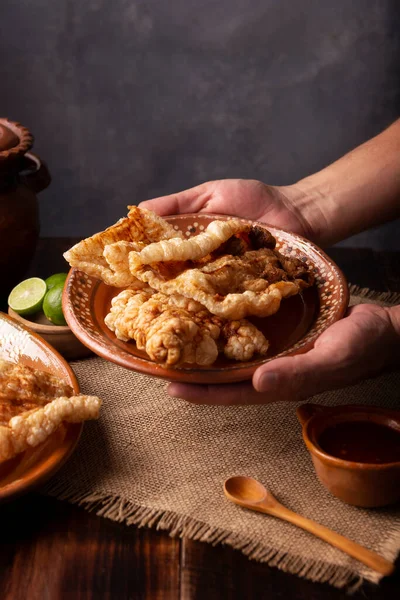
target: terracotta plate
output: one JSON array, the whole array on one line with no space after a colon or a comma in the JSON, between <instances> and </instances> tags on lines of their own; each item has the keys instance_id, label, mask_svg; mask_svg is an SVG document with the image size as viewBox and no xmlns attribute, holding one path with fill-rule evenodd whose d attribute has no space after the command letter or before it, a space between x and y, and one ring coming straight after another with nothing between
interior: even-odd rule
<instances>
[{"instance_id":1,"label":"terracotta plate","mask_svg":"<svg viewBox=\"0 0 400 600\"><path fill-rule=\"evenodd\" d=\"M112 298L121 291L83 273L76 269L71 269L64 292L63 301L64 314L71 329L78 338L98 355L129 369L170 380L194 383L227 383L250 379L259 365L277 356L290 355L306 351L312 347L317 337L331 324L343 317L348 304L348 288L343 274L332 260L314 244L297 235L267 226L277 241L277 247L283 254L299 258L308 264L315 274L317 284L303 293L283 301L280 310L273 316L262 319L251 319L263 332L270 343L269 355L247 362L235 362L221 357L210 367L194 367L189 365L167 370L150 360L146 353L138 350L133 342L122 342L104 325L104 318L109 310ZM200 233L212 220L229 218L224 216L195 214L168 217L168 221L188 237Z\"/></svg>"},{"instance_id":2,"label":"terracotta plate","mask_svg":"<svg viewBox=\"0 0 400 600\"><path fill-rule=\"evenodd\" d=\"M83 427L81 424L64 424L42 444L0 464L0 501L7 500L31 489L42 483L57 471L71 454L77 444ZM79 394L79 387L75 376L66 361L48 344L41 338L22 325L3 313L0 313L0 357L15 363L21 363L53 374L64 379L71 385L75 392Z\"/></svg>"}]
</instances>

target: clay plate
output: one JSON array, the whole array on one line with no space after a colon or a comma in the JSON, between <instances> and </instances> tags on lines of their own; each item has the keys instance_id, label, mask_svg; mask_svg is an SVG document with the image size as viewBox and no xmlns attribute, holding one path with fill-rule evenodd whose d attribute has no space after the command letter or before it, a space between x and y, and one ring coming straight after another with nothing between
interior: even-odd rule
<instances>
[{"instance_id":1,"label":"clay plate","mask_svg":"<svg viewBox=\"0 0 400 600\"><path fill-rule=\"evenodd\" d=\"M330 325L344 316L348 305L348 288L344 275L332 260L314 244L298 235L268 226L277 241L277 247L283 254L299 258L308 264L315 274L316 284L302 294L284 300L278 313L265 319L250 319L259 327L270 342L269 355L247 362L233 362L221 356L211 367L183 366L177 369L165 369L150 359L145 352L138 350L134 342L122 342L104 325L104 318L109 310L112 298L120 292L120 288L113 288L75 269L70 270L64 290L63 309L67 323L78 339L101 357L127 368L150 375L176 381L194 383L224 383L242 381L250 379L257 367L275 357L293 355L311 349L317 337ZM230 217L216 215L189 214L168 217L167 220L187 237L198 234L206 228L210 221L217 219L225 220ZM256 224L266 227L262 222Z\"/></svg>"},{"instance_id":2,"label":"clay plate","mask_svg":"<svg viewBox=\"0 0 400 600\"><path fill-rule=\"evenodd\" d=\"M57 471L72 453L79 439L83 426L80 422L79 424L64 424L44 442L35 448L30 449L10 460L0 463L0 502L13 498L41 484ZM65 360L44 340L24 326L3 313L0 313L0 357L11 362L24 364L53 374L65 380L71 385L75 392L79 394L79 386L74 374Z\"/></svg>"},{"instance_id":3,"label":"clay plate","mask_svg":"<svg viewBox=\"0 0 400 600\"><path fill-rule=\"evenodd\" d=\"M8 306L8 313L12 318L39 335L61 354L66 360L76 360L87 357L91 355L91 351L78 340L68 326L58 326L54 325L40 312L28 317L24 317L16 313Z\"/></svg>"}]
</instances>

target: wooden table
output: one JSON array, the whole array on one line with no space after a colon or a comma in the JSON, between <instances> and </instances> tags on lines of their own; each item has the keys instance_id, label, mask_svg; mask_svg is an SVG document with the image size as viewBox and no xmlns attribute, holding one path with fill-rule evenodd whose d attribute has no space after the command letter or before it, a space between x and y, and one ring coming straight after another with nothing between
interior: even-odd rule
<instances>
[{"instance_id":1,"label":"wooden table","mask_svg":"<svg viewBox=\"0 0 400 600\"><path fill-rule=\"evenodd\" d=\"M225 599L334 600L346 597L344 592L323 584L316 584L247 559L244 555L226 546L212 547L203 543L170 538L166 533L122 525L93 515L76 506L42 496L38 493L32 493L1 507L0 568L0 593L3 600L111 599L116 600L140 599L163 600ZM400 253L377 253L367 249L351 249L335 248L329 251L352 283L382 291L400 291ZM46 277L52 273L67 270L61 253L73 244L75 239L42 239L28 274ZM388 600L400 596L399 567L395 575L382 581L380 586L364 585L362 589L352 596L353 600Z\"/></svg>"}]
</instances>

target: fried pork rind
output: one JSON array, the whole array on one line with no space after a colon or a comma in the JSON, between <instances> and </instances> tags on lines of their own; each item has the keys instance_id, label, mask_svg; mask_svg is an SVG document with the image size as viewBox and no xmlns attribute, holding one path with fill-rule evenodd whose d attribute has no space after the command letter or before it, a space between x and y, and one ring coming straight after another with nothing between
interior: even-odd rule
<instances>
[{"instance_id":1,"label":"fried pork rind","mask_svg":"<svg viewBox=\"0 0 400 600\"><path fill-rule=\"evenodd\" d=\"M145 350L151 359L167 367L177 366L183 363L195 363L201 365L213 364L218 355L218 348L215 340L219 337L220 329L217 318L211 315L207 319L204 311L192 312L188 311L189 305L187 300L179 306L174 303L174 298L168 297L162 294L127 289L113 299L110 312L105 319L106 324L122 341L135 340L138 349Z\"/></svg>"},{"instance_id":2,"label":"fried pork rind","mask_svg":"<svg viewBox=\"0 0 400 600\"><path fill-rule=\"evenodd\" d=\"M65 382L51 374L36 370L0 359L0 425L7 424L10 418L20 413L45 404L55 397L62 396L71 396L73 392L72 388Z\"/></svg>"},{"instance_id":3,"label":"fried pork rind","mask_svg":"<svg viewBox=\"0 0 400 600\"><path fill-rule=\"evenodd\" d=\"M237 233L250 231L250 225L236 219L231 219L227 221L214 221L209 224L205 231L196 236L186 240L172 239L151 244L147 246L139 252L134 252L130 253L129 258L130 267L132 272L142 264L148 264L160 262L175 261L198 260L208 255Z\"/></svg>"},{"instance_id":4,"label":"fried pork rind","mask_svg":"<svg viewBox=\"0 0 400 600\"><path fill-rule=\"evenodd\" d=\"M64 422L74 423L98 418L101 401L98 397L80 395L82 396L62 397L54 399L44 406L27 411L11 418L7 426L0 426L0 461L7 460L31 447L35 447L44 441Z\"/></svg>"},{"instance_id":5,"label":"fried pork rind","mask_svg":"<svg viewBox=\"0 0 400 600\"><path fill-rule=\"evenodd\" d=\"M129 289L122 292L113 299L110 312L105 319L106 324L122 341L135 340L138 348L146 351L149 357L165 367L177 367L184 363L193 363L205 366L213 364L218 356L219 345L228 358L239 360L249 360L255 354L265 355L268 349L268 342L260 331L252 324L244 320L233 322L226 322L212 314L202 305L190 299L177 295L167 296L161 293L153 293Z\"/></svg>"},{"instance_id":6,"label":"fried pork rind","mask_svg":"<svg viewBox=\"0 0 400 600\"><path fill-rule=\"evenodd\" d=\"M118 287L130 287L140 288L145 285L132 275L129 268L129 256L130 252L139 250L146 245L141 242L137 242L119 241L105 246L103 253L112 273L106 275L107 279L106 283L108 283L112 280L114 285ZM105 280L103 271L102 279Z\"/></svg>"},{"instance_id":7,"label":"fried pork rind","mask_svg":"<svg viewBox=\"0 0 400 600\"><path fill-rule=\"evenodd\" d=\"M78 268L87 274L101 279L109 285L119 287L134 285L137 280L129 274L126 264L127 253L131 251L140 251L145 245L172 238L182 238L181 232L177 231L166 221L152 212L135 206L130 206L128 216L121 219L112 226L103 231L83 240L68 250L64 255L70 266ZM113 244L115 252L109 249L106 257L104 253L106 247L110 247ZM121 242L125 243L114 247L114 245Z\"/></svg>"},{"instance_id":8,"label":"fried pork rind","mask_svg":"<svg viewBox=\"0 0 400 600\"><path fill-rule=\"evenodd\" d=\"M6 460L25 450L31 446L36 446L47 438L63 421L70 422L77 422L98 417L101 402L99 398L91 396L73 396L73 390L67 383L51 374L22 365L14 364L0 359L0 461Z\"/></svg>"},{"instance_id":9,"label":"fried pork rind","mask_svg":"<svg viewBox=\"0 0 400 600\"><path fill-rule=\"evenodd\" d=\"M223 352L227 358L239 361L248 361L256 354L261 355L265 355L268 350L269 344L262 332L253 324L244 319L239 321L227 321L222 328L222 336L225 341Z\"/></svg>"},{"instance_id":10,"label":"fried pork rind","mask_svg":"<svg viewBox=\"0 0 400 600\"><path fill-rule=\"evenodd\" d=\"M136 321L140 307L155 293L151 288L146 288L140 291L132 288L128 288L113 298L110 312L105 316L105 323L110 330L114 332L118 338L123 341L127 341L134 339L134 333L136 329Z\"/></svg>"},{"instance_id":11,"label":"fried pork rind","mask_svg":"<svg viewBox=\"0 0 400 600\"><path fill-rule=\"evenodd\" d=\"M205 306L211 313L222 318L238 320L250 315L262 317L270 316L278 311L282 299L298 293L305 282L297 279L290 281L288 275L283 268L276 253L268 248L245 252L242 256L225 255L197 268L186 268L182 266L183 271L176 276L168 278L168 263L160 263L140 266L134 270L135 276L152 288L168 295L177 294L193 299Z\"/></svg>"}]
</instances>

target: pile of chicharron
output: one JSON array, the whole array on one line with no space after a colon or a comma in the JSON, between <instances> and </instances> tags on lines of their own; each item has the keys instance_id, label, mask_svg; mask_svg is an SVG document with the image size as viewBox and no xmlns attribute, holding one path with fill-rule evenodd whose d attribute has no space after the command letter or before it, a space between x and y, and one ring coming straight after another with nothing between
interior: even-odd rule
<instances>
[{"instance_id":1,"label":"pile of chicharron","mask_svg":"<svg viewBox=\"0 0 400 600\"><path fill-rule=\"evenodd\" d=\"M264 335L248 318L270 316L279 310L282 299L300 293L302 289L313 284L313 277L305 263L295 258L282 255L275 247L275 239L266 229L238 219L214 220L200 234L187 239L168 222L150 211L133 206L126 216L107 229L79 242L64 254L70 265L117 288L123 288L113 299L111 309L105 320L106 325L122 341L132 341L154 361L168 368L177 367L183 364L212 365L220 353L233 360L247 361L256 356L266 356L269 344Z\"/></svg>"}]
</instances>

